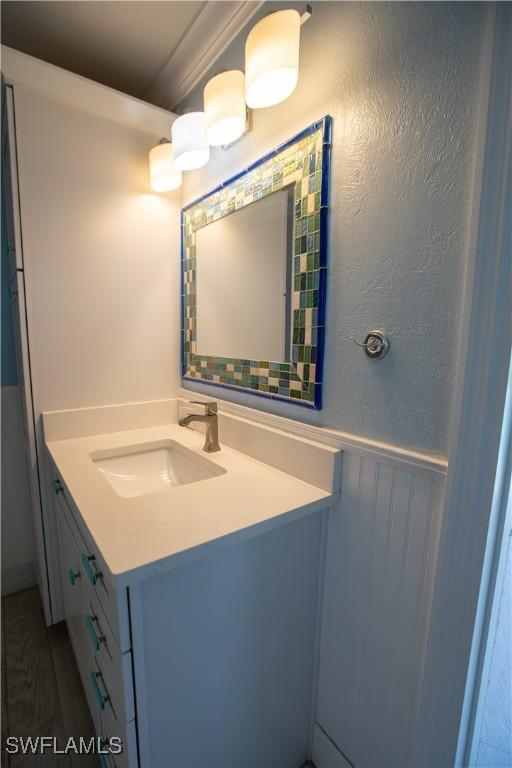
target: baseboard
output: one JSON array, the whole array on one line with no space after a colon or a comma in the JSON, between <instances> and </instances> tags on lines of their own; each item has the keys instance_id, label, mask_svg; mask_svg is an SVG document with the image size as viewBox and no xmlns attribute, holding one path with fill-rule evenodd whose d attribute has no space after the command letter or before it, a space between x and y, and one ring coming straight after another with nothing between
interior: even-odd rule
<instances>
[{"instance_id":1,"label":"baseboard","mask_svg":"<svg viewBox=\"0 0 512 768\"><path fill-rule=\"evenodd\" d=\"M313 752L312 756L314 765L318 768L353 768L352 764L348 761L322 729L315 722L313 734Z\"/></svg>"},{"instance_id":2,"label":"baseboard","mask_svg":"<svg viewBox=\"0 0 512 768\"><path fill-rule=\"evenodd\" d=\"M7 568L3 568L1 572L1 595L6 595L11 594L36 585L36 577L34 563L31 561Z\"/></svg>"}]
</instances>

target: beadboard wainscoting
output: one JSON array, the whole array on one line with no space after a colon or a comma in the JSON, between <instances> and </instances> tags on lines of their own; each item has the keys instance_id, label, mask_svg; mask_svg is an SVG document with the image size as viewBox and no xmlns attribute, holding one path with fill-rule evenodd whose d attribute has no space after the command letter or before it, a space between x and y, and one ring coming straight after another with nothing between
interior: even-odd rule
<instances>
[{"instance_id":1,"label":"beadboard wainscoting","mask_svg":"<svg viewBox=\"0 0 512 768\"><path fill-rule=\"evenodd\" d=\"M370 766L408 766L418 698L421 683L441 519L445 472L436 466L430 470L415 463L407 467L401 457L399 464L390 455L379 457L372 453L345 447L344 453L340 504L329 512L316 722L313 741L313 759L318 768L341 768L349 763L359 768Z\"/></svg>"},{"instance_id":2,"label":"beadboard wainscoting","mask_svg":"<svg viewBox=\"0 0 512 768\"><path fill-rule=\"evenodd\" d=\"M313 760L317 768L355 768L412 766L411 751L423 678L423 671L448 464L444 456L409 450L356 435L291 420L219 399L219 432L221 441L261 459L257 442L252 438L242 447L236 421L242 418L343 450L340 502L328 512L324 582L319 646L319 669L313 732ZM181 388L179 409L190 411L190 392Z\"/></svg>"}]
</instances>

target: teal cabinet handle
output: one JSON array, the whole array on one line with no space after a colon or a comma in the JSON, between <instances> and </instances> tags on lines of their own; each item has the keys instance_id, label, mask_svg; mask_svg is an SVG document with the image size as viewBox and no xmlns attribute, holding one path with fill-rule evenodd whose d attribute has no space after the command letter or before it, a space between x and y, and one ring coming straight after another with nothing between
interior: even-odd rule
<instances>
[{"instance_id":1,"label":"teal cabinet handle","mask_svg":"<svg viewBox=\"0 0 512 768\"><path fill-rule=\"evenodd\" d=\"M111 768L114 764L114 768L115 768L115 763L112 761L109 747L110 739L106 737L102 737L99 744L100 748L98 754L101 768Z\"/></svg>"},{"instance_id":2,"label":"teal cabinet handle","mask_svg":"<svg viewBox=\"0 0 512 768\"><path fill-rule=\"evenodd\" d=\"M85 620L86 622L86 627L92 644L96 651L99 651L102 639L98 637L95 630L92 617L88 613Z\"/></svg>"},{"instance_id":3,"label":"teal cabinet handle","mask_svg":"<svg viewBox=\"0 0 512 768\"><path fill-rule=\"evenodd\" d=\"M76 585L75 584L77 579L80 578L80 572L75 572L71 567L68 571L68 578L71 585L72 586Z\"/></svg>"},{"instance_id":4,"label":"teal cabinet handle","mask_svg":"<svg viewBox=\"0 0 512 768\"><path fill-rule=\"evenodd\" d=\"M97 581L97 576L93 570L91 566L91 562L94 558L94 556L90 556L83 554L81 556L81 560L83 564L87 574L89 580L92 585L95 586Z\"/></svg>"},{"instance_id":5,"label":"teal cabinet handle","mask_svg":"<svg viewBox=\"0 0 512 768\"><path fill-rule=\"evenodd\" d=\"M63 487L62 487L59 479L55 477L52 481L53 489L55 494L58 495L59 492L63 492Z\"/></svg>"},{"instance_id":6,"label":"teal cabinet handle","mask_svg":"<svg viewBox=\"0 0 512 768\"><path fill-rule=\"evenodd\" d=\"M91 670L90 677L91 683L95 693L100 709L104 711L105 709L105 698L102 693L99 686L97 679L97 673Z\"/></svg>"}]
</instances>

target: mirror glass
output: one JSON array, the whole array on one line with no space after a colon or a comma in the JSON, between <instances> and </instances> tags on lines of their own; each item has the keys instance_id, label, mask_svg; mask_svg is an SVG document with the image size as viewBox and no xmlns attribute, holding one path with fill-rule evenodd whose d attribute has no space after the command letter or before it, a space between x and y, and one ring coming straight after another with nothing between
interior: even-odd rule
<instances>
[{"instance_id":1,"label":"mirror glass","mask_svg":"<svg viewBox=\"0 0 512 768\"><path fill-rule=\"evenodd\" d=\"M182 327L181 331L182 379L235 389L312 408L321 408L327 279L328 188L331 139L331 118L326 116L182 210Z\"/></svg>"},{"instance_id":2,"label":"mirror glass","mask_svg":"<svg viewBox=\"0 0 512 768\"><path fill-rule=\"evenodd\" d=\"M290 352L291 247L293 240L292 196L290 188L284 188L198 230L196 236L197 340L197 351L199 355L260 360L288 360Z\"/></svg>"}]
</instances>

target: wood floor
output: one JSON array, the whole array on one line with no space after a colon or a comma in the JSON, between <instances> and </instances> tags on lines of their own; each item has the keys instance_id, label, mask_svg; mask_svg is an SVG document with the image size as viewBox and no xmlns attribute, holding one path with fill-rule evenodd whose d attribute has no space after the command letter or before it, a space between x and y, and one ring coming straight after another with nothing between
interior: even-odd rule
<instances>
[{"instance_id":1,"label":"wood floor","mask_svg":"<svg viewBox=\"0 0 512 768\"><path fill-rule=\"evenodd\" d=\"M5 597L2 601L2 746L1 768L98 768L97 756L56 755L46 751L44 755L8 755L4 749L6 736L56 736L63 747L70 736L90 738L95 735L65 623L46 628L38 589L34 588ZM301 768L314 768L313 763L305 763Z\"/></svg>"},{"instance_id":2,"label":"wood floor","mask_svg":"<svg viewBox=\"0 0 512 768\"><path fill-rule=\"evenodd\" d=\"M46 628L38 589L34 588L3 598L2 603L2 754L1 765L7 768L20 768L49 766L53 768L98 767L97 758L92 755L56 755L46 751L44 755L8 755L4 749L6 736L55 736L63 746L70 736L88 738L95 735L65 623Z\"/></svg>"}]
</instances>

